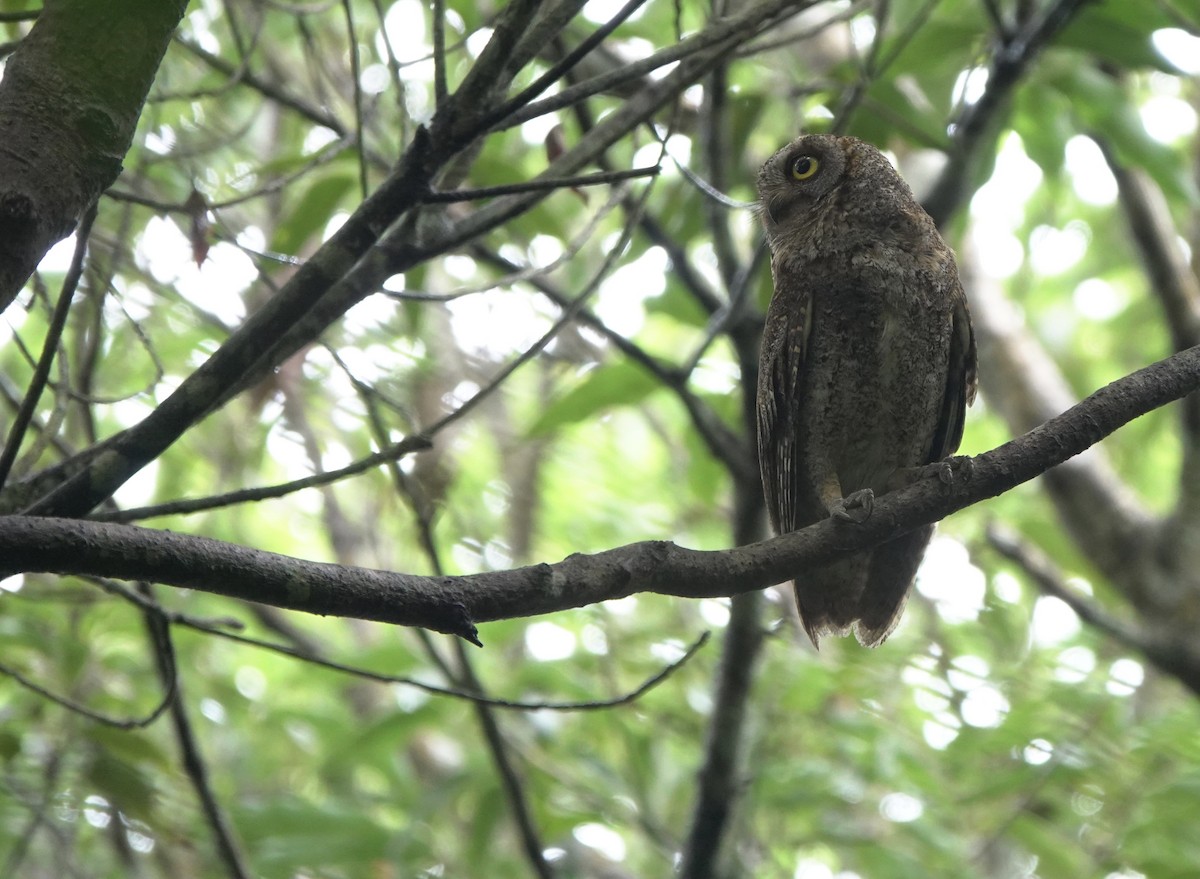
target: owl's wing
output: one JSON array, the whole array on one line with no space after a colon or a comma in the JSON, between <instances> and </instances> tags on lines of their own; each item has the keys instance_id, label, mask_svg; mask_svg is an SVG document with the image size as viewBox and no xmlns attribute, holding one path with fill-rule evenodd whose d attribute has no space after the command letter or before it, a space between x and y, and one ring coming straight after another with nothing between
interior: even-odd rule
<instances>
[{"instance_id":1,"label":"owl's wing","mask_svg":"<svg viewBox=\"0 0 1200 879\"><path fill-rule=\"evenodd\" d=\"M757 395L758 437L759 460L767 508L777 533L786 533L810 523L801 519L799 494L801 474L800 454L797 445L800 391L812 323L812 297L805 287L791 286L785 291L777 290L768 311L760 358Z\"/></svg>"},{"instance_id":2,"label":"owl's wing","mask_svg":"<svg viewBox=\"0 0 1200 879\"><path fill-rule=\"evenodd\" d=\"M977 385L976 366L977 358L975 337L966 299L959 282L955 278L954 304L946 386L938 428L931 445L928 463L940 461L953 454L961 442L965 418L966 407L974 402Z\"/></svg>"}]
</instances>

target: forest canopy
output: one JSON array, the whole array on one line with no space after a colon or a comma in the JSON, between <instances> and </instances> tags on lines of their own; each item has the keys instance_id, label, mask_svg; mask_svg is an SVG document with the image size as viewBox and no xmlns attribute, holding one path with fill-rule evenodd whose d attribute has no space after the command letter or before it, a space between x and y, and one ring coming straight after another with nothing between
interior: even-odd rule
<instances>
[{"instance_id":1,"label":"forest canopy","mask_svg":"<svg viewBox=\"0 0 1200 879\"><path fill-rule=\"evenodd\" d=\"M307 877L1044 877L1195 877L1200 867L1194 816L1200 776L1200 334L1200 1L1044 0L594 0L253 2L249 0L0 0L0 560L0 875ZM955 250L978 337L980 386L953 475L884 496L861 528L826 523L770 541L755 453L754 387L771 271L753 201L758 167L802 131L853 134L886 152ZM833 638L812 650L784 579L927 522L939 522L903 622L878 650Z\"/></svg>"}]
</instances>

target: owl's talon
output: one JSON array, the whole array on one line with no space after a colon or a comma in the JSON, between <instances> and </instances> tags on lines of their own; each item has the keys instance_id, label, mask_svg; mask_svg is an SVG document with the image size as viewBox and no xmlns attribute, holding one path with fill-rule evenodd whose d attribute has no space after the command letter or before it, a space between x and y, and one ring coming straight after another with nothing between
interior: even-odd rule
<instances>
[{"instance_id":1,"label":"owl's talon","mask_svg":"<svg viewBox=\"0 0 1200 879\"><path fill-rule=\"evenodd\" d=\"M870 488L857 491L835 502L830 511L831 517L838 521L856 524L861 524L869 518L873 510L874 493Z\"/></svg>"},{"instance_id":2,"label":"owl's talon","mask_svg":"<svg viewBox=\"0 0 1200 879\"><path fill-rule=\"evenodd\" d=\"M956 479L956 471L960 472L968 481L972 476L974 464L973 458L966 456L952 456L928 466L929 470L936 475L940 482L947 486L952 486Z\"/></svg>"},{"instance_id":3,"label":"owl's talon","mask_svg":"<svg viewBox=\"0 0 1200 879\"><path fill-rule=\"evenodd\" d=\"M888 491L904 488L925 479L936 477L941 484L951 488L959 477L969 480L973 472L974 460L968 456L952 456L943 460L926 465L910 468L902 468L894 473L888 484Z\"/></svg>"}]
</instances>

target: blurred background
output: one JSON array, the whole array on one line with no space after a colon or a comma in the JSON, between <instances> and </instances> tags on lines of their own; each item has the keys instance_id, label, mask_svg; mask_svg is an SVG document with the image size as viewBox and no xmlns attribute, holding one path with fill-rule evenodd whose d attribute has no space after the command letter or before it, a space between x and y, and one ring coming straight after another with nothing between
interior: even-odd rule
<instances>
[{"instance_id":1,"label":"blurred background","mask_svg":"<svg viewBox=\"0 0 1200 879\"><path fill-rule=\"evenodd\" d=\"M484 82L470 134L444 160L436 189L479 189L567 175L657 167L656 175L514 195L481 192L387 218L394 236L422 253L342 280L354 290L335 320L293 345L278 367L182 436L96 514L312 559L422 574L500 570L652 538L715 550L767 536L754 453L753 386L770 273L750 201L759 164L798 133L838 130L870 140L894 160L958 254L980 344L981 398L969 413L962 454L987 452L1113 380L1200 341L1198 146L1200 3L1195 1L953 0L476 3L463 0L205 1L191 3L161 66L121 176L102 200L51 381L14 474L25 478L145 417L298 271L383 183L423 126L435 126L498 32L519 28L508 68ZM783 589L717 601L641 595L569 612L481 625L482 651L421 631L285 612L203 593L159 588L174 664L127 586L88 578L23 575L0 582L0 873L13 876L514 877L1085 877L1165 879L1200 875L1200 453L1200 402L1189 399L1141 418L1053 473L941 523L901 626L878 651L831 639L815 654ZM0 407L12 421L77 241L54 248L0 324ZM433 447L355 469L352 464L419 434ZM162 676L178 682L177 705L150 723ZM4 55L19 47L33 22L0 20ZM432 686L522 703L508 708L430 692ZM278 484L280 496L251 504L227 493ZM503 101L550 74L532 103ZM351 466L315 489L285 484ZM705 631L712 638L676 667Z\"/></svg>"}]
</instances>

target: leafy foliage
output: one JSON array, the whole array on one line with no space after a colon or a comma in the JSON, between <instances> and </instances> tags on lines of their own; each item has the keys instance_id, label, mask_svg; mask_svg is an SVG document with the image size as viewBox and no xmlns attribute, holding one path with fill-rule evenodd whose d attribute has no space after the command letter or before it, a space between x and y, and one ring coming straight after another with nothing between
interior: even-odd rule
<instances>
[{"instance_id":1,"label":"leafy foliage","mask_svg":"<svg viewBox=\"0 0 1200 879\"><path fill-rule=\"evenodd\" d=\"M1088 539L1065 484L1026 486L943 522L900 630L878 652L833 642L818 657L800 637L786 589L739 601L760 602L761 653L739 656L719 637L638 700L601 710L504 709L427 691L432 686L522 702L593 702L622 696L679 658L701 631L730 632L731 601L641 595L553 616L482 625L485 650L468 653L448 638L361 621L310 617L184 589L140 593L108 580L28 574L5 581L0 599L0 872L21 876L238 875L201 798L196 760L251 876L664 876L677 866L695 817L701 768L717 739L733 742L732 807L719 855L692 875L779 877L1188 877L1200 870L1193 815L1200 787L1197 695L1147 652L1147 640L1194 639L1200 580L1139 556L1185 556L1194 526L1194 423L1166 409L1107 440L1102 455L1143 518L1145 552L1116 567ZM756 489L712 437L724 430L749 461L754 443L742 396L753 383L753 344L769 289L752 212L716 203L692 178L749 201L758 164L798 131L837 127L889 149L919 194L930 191L949 154L973 149L964 198L947 232L960 251L974 308L994 296L1055 372L1029 370L1029 394L995 366L1010 338L982 324L984 398L969 415L963 452L981 453L1025 429L1038 392L1059 381L1077 397L1170 352L1190 330L1175 323L1113 170L1132 169L1165 207L1171 248L1196 229L1196 81L1174 46L1200 33L1197 3L896 2L787 4L578 172L659 166L654 178L556 189L497 225L373 284L343 316L194 427L114 494L123 509L272 485L343 466L404 437L430 431L433 448L324 487L182 515L150 515L146 524L324 561L422 573L492 571L655 537L715 550L763 532ZM438 78L456 95L511 7L462 0L285 4L192 3L164 60L121 177L103 199L51 382L10 481L22 480L145 418L300 270L386 177L439 109ZM438 188L485 188L529 181L670 74L664 66L478 139L445 161ZM649 0L551 90L624 69L754 7ZM0 388L14 411L30 381L73 241L50 254L6 317ZM528 86L617 11L592 0L487 105ZM997 83L985 74L994 58L1024 51L1027 62L980 143L964 145L955 126ZM432 241L492 198L412 210L412 242ZM753 665L753 689L730 695L717 687L724 657ZM1035 558L1103 621L1086 621L1037 579ZM125 729L104 721L147 719L163 696L162 678L178 679L177 710ZM157 640L147 594L169 613L174 668ZM1152 578L1177 609L1169 614L1129 585ZM32 22L2 20L4 52L19 46ZM1070 21L1042 41L1020 39L1063 9ZM731 698L745 704L742 723L717 728ZM578 308L542 351L533 346L570 307ZM483 392L464 419L441 421Z\"/></svg>"}]
</instances>

